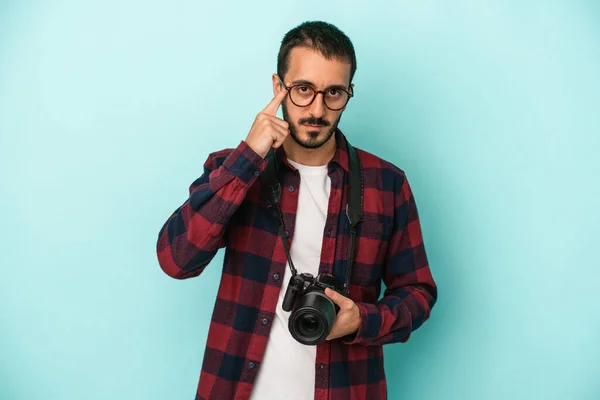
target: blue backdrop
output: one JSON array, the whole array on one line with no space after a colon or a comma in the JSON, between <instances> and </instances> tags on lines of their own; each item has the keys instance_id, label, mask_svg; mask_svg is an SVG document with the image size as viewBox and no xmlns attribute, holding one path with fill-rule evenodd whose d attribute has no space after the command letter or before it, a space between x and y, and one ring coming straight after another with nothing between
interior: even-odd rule
<instances>
[{"instance_id":1,"label":"blue backdrop","mask_svg":"<svg viewBox=\"0 0 600 400\"><path fill-rule=\"evenodd\" d=\"M406 171L419 206L427 251L441 295L429 321L406 343L385 347L390 399L530 399L591 400L600 398L600 308L596 291L600 277L598 255L600 148L600 4L596 1L421 1L371 2L319 1L204 2L192 1L0 1L0 394L0 399L190 399L194 396L222 261L221 252L200 278L180 282L167 277L156 264L155 247L159 227L186 197L189 184L200 175L208 152L236 145L245 138L255 116L272 98L271 75L275 71L278 46L285 32L306 19L324 19L337 25L352 38L358 55L355 95L339 124L352 143L389 160Z\"/></svg>"}]
</instances>

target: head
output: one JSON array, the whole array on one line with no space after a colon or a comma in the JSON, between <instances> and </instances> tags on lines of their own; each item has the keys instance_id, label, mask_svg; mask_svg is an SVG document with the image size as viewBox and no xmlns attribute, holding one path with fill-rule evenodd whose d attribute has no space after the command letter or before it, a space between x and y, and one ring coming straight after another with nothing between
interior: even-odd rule
<instances>
[{"instance_id":1,"label":"head","mask_svg":"<svg viewBox=\"0 0 600 400\"><path fill-rule=\"evenodd\" d=\"M295 90L299 93L304 93L310 90L326 92L317 94L312 103L304 107L294 104L289 94L282 103L283 118L289 123L291 136L296 143L305 148L313 149L321 147L331 139L346 107L336 110L328 108L324 97L327 93L328 98L333 98L343 90L353 94L352 80L356 70L356 59L353 46L349 38L335 26L324 22L315 21L304 23L289 31L283 38L278 56L277 73L273 75L273 89L275 93L286 89L280 82L292 82L290 92Z\"/></svg>"}]
</instances>

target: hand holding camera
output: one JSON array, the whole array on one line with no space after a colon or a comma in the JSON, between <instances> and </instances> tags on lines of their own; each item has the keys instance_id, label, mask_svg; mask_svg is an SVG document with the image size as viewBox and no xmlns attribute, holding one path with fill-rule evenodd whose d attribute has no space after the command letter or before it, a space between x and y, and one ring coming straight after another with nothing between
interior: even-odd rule
<instances>
[{"instance_id":1,"label":"hand holding camera","mask_svg":"<svg viewBox=\"0 0 600 400\"><path fill-rule=\"evenodd\" d=\"M333 300L339 308L336 318L329 334L325 340L331 340L351 334L357 331L360 327L361 322L360 311L355 302L349 298L344 296L337 292L327 288L324 293Z\"/></svg>"},{"instance_id":2,"label":"hand holding camera","mask_svg":"<svg viewBox=\"0 0 600 400\"><path fill-rule=\"evenodd\" d=\"M291 277L285 295L282 306L283 310L291 312L288 323L290 334L299 342L306 345L313 345L352 333L359 329L360 322L360 313L357 305L350 299L340 294L341 288L337 287L334 276L327 274L321 274L314 278L310 273L303 273Z\"/></svg>"}]
</instances>

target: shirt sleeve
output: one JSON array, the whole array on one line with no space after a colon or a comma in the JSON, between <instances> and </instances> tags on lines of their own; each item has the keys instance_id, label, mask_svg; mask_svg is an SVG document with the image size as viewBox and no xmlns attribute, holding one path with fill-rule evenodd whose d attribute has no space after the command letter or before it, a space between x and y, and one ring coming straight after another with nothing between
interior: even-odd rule
<instances>
[{"instance_id":1,"label":"shirt sleeve","mask_svg":"<svg viewBox=\"0 0 600 400\"><path fill-rule=\"evenodd\" d=\"M190 185L188 198L165 222L159 232L157 243L157 255L160 266L165 273L176 279L183 279L198 276L213 258L218 250L225 246L224 235L229 221L244 199L249 188L265 168L267 162L249 147L244 140L236 148L212 153L205 162L203 174Z\"/></svg>"}]
</instances>

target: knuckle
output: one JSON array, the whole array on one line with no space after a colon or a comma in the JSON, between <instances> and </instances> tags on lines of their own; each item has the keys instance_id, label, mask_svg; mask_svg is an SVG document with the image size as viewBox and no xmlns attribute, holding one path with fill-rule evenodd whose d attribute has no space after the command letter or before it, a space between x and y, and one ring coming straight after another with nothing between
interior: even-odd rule
<instances>
[{"instance_id":1,"label":"knuckle","mask_svg":"<svg viewBox=\"0 0 600 400\"><path fill-rule=\"evenodd\" d=\"M267 118L262 121L263 128L264 126L267 129L272 129L274 128L274 124L273 123L270 119Z\"/></svg>"}]
</instances>

